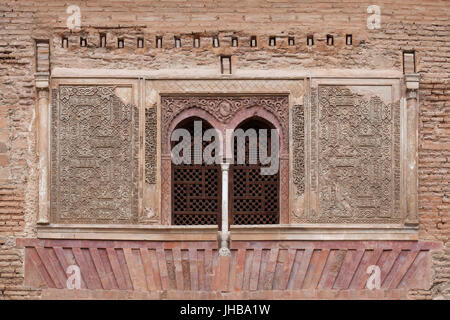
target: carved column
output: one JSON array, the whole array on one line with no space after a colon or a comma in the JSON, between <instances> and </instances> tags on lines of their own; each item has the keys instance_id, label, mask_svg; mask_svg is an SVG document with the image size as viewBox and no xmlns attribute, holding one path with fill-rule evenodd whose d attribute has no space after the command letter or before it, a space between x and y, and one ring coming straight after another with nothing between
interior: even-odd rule
<instances>
[{"instance_id":1,"label":"carved column","mask_svg":"<svg viewBox=\"0 0 450 320\"><path fill-rule=\"evenodd\" d=\"M49 116L49 74L40 73L36 75L36 83L38 99L37 105L38 125L38 144L39 166L39 207L38 224L49 224L49 194L48 190L49 172L49 124L48 120Z\"/></svg>"},{"instance_id":2,"label":"carved column","mask_svg":"<svg viewBox=\"0 0 450 320\"><path fill-rule=\"evenodd\" d=\"M230 256L229 242L230 238L230 233L228 229L228 176L230 163L221 163L222 173L222 215L221 219L222 227L220 232L219 230L219 237L218 235L220 245L219 254L221 256Z\"/></svg>"},{"instance_id":3,"label":"carved column","mask_svg":"<svg viewBox=\"0 0 450 320\"><path fill-rule=\"evenodd\" d=\"M407 216L405 222L408 225L418 225L418 166L418 114L419 110L418 97L419 80L420 74L415 73L405 75L406 91L406 128L407 139L406 154L407 158L406 175L406 183L407 201L406 205L407 209Z\"/></svg>"},{"instance_id":4,"label":"carved column","mask_svg":"<svg viewBox=\"0 0 450 320\"><path fill-rule=\"evenodd\" d=\"M39 210L37 223L42 224L49 224L49 192L48 188L49 176L49 89L50 67L50 49L49 40L45 39L35 40L36 52L36 64L35 83L38 97L36 114L38 118L38 141L37 150L39 158Z\"/></svg>"}]
</instances>

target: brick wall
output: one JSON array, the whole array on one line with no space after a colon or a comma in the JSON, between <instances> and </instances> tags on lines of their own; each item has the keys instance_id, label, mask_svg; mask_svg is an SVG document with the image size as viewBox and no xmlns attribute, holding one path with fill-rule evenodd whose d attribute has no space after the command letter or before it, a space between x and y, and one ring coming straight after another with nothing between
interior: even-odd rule
<instances>
[{"instance_id":1,"label":"brick wall","mask_svg":"<svg viewBox=\"0 0 450 320\"><path fill-rule=\"evenodd\" d=\"M417 70L422 75L420 92L419 194L420 239L443 241L444 249L433 256L434 275L432 290L411 292L411 298L450 298L450 243L449 239L450 195L450 93L450 10L447 1L424 0L419 2L411 0L366 2L357 0L334 3L326 1L251 0L247 1L74 1L69 3L81 6L82 31L78 33L68 34L66 26L68 1L1 1L0 6L0 298L33 297L36 293L21 286L23 275L23 251L15 248L15 237L33 237L37 208L37 159L35 151L35 92L34 85L35 59L34 38L51 39L51 67L152 69L171 68L218 68L218 53L233 53L233 68L258 69L359 68L402 70L401 51L413 49L417 51ZM381 7L381 30L366 30L367 7L373 3ZM98 48L99 32L107 32L107 48ZM200 48L192 48L192 32L202 36ZM154 50L155 35L163 35L163 50ZM239 36L239 48L228 49L231 35ZM221 48L212 48L210 36L219 34ZM136 49L136 36L145 37L145 49ZM315 45L309 49L306 45L306 36L310 34L314 35ZM326 34L334 35L335 46L326 46ZM180 36L182 48L173 49L174 35ZM250 48L249 42L252 35L258 36L258 47ZM278 36L276 47L268 47L269 36ZM87 37L88 47L80 48L79 35ZM61 48L62 35L68 35L69 48ZM125 49L117 49L117 37L124 37ZM345 34L353 34L353 45L345 45ZM287 46L287 36L295 36L295 46Z\"/></svg>"},{"instance_id":2,"label":"brick wall","mask_svg":"<svg viewBox=\"0 0 450 320\"><path fill-rule=\"evenodd\" d=\"M444 244L443 251L434 256L435 275L431 292L432 297L441 298L450 296L450 224L450 102L450 82L448 78L432 78L432 74L425 74L431 78L422 80L420 91L420 111L419 174L419 209L421 238L441 240ZM446 57L450 56L448 48ZM431 60L430 63L437 63ZM426 295L431 293L422 293Z\"/></svg>"},{"instance_id":3,"label":"brick wall","mask_svg":"<svg viewBox=\"0 0 450 320\"><path fill-rule=\"evenodd\" d=\"M0 187L0 299L7 297L13 299L21 299L36 296L37 292L22 285L24 276L23 263L23 250L16 248L15 238L23 234L24 226L24 199L23 186L4 185Z\"/></svg>"},{"instance_id":4,"label":"brick wall","mask_svg":"<svg viewBox=\"0 0 450 320\"><path fill-rule=\"evenodd\" d=\"M23 286L23 271L24 251L16 248L15 238L27 235L26 222L31 226L30 220L34 219L37 185L34 175L36 156L34 152L35 146L35 135L33 122L35 101L33 69L34 55L34 43L32 37L32 18L35 13L29 8L18 8L18 2L9 2L3 1L0 5L0 113L0 298L21 299L36 296L35 291Z\"/></svg>"}]
</instances>

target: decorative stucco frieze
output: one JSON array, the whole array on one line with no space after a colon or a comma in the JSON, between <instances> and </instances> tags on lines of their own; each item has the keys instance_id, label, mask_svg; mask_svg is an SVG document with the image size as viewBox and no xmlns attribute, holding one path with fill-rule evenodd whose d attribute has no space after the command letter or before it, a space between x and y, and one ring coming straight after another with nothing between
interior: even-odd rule
<instances>
[{"instance_id":1,"label":"decorative stucco frieze","mask_svg":"<svg viewBox=\"0 0 450 320\"><path fill-rule=\"evenodd\" d=\"M145 182L149 184L156 184L157 156L157 111L156 106L149 108L145 109Z\"/></svg>"},{"instance_id":2,"label":"decorative stucco frieze","mask_svg":"<svg viewBox=\"0 0 450 320\"><path fill-rule=\"evenodd\" d=\"M292 113L292 130L293 152L293 183L295 186L296 196L300 196L304 194L305 190L305 124L305 120L304 105L294 105Z\"/></svg>"},{"instance_id":3,"label":"decorative stucco frieze","mask_svg":"<svg viewBox=\"0 0 450 320\"><path fill-rule=\"evenodd\" d=\"M228 96L224 97L218 96L193 96L187 97L180 96L176 97L172 96L164 96L161 100L162 120L161 133L163 142L168 142L169 128L174 118L183 111L194 108L200 109L207 112L219 122L223 124L227 123L241 111L253 107L259 107L264 109L273 114L277 119L281 126L284 147L288 145L288 129L289 125L288 96L284 95L281 96L249 95L247 96Z\"/></svg>"}]
</instances>

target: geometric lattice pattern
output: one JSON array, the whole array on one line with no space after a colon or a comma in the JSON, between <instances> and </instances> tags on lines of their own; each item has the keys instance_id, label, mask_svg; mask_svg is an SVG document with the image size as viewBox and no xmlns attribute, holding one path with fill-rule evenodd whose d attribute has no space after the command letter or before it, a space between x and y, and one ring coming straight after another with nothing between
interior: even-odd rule
<instances>
[{"instance_id":1,"label":"geometric lattice pattern","mask_svg":"<svg viewBox=\"0 0 450 320\"><path fill-rule=\"evenodd\" d=\"M193 139L194 135L193 122L189 122L185 127L190 132L192 140L191 147L191 164L172 165L172 223L175 225L216 225L220 222L221 202L221 196L220 165L194 164L194 146ZM208 144L203 143L203 148Z\"/></svg>"},{"instance_id":2,"label":"geometric lattice pattern","mask_svg":"<svg viewBox=\"0 0 450 320\"><path fill-rule=\"evenodd\" d=\"M218 166L186 165L172 165L173 179L173 224L177 225L212 224L218 224L218 216L220 205L219 201L220 199L220 183L219 179L220 171Z\"/></svg>"},{"instance_id":3,"label":"geometric lattice pattern","mask_svg":"<svg viewBox=\"0 0 450 320\"><path fill-rule=\"evenodd\" d=\"M245 140L245 164L233 164L230 168L230 215L232 224L275 224L279 223L279 175L278 170L275 174L269 175L262 175L261 170L262 166L258 158L257 164L249 164L250 152L256 152L259 156L259 150L250 150L249 146L250 144L248 139ZM255 129L258 135L260 129L268 129L262 122L253 121L241 127L244 131L250 128ZM269 137L266 145L258 144L257 148L262 147L266 148L271 146ZM234 147L235 163L237 162L237 144L235 139Z\"/></svg>"}]
</instances>

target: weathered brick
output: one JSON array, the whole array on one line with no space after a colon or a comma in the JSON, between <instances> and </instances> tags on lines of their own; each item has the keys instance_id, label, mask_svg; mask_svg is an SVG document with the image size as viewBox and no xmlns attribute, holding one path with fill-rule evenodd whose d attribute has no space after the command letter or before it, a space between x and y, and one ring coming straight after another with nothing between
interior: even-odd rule
<instances>
[{"instance_id":1,"label":"weathered brick","mask_svg":"<svg viewBox=\"0 0 450 320\"><path fill-rule=\"evenodd\" d=\"M381 8L381 30L366 30L367 1L356 0L333 3L327 0L307 1L264 0L242 1L137 1L133 3L125 1L86 1L80 4L82 12L82 31L88 34L89 48L79 48L79 33L69 34L66 26L67 12L67 1L39 1L24 0L0 4L0 132L0 240L0 298L20 299L39 296L40 291L23 290L23 275L14 268L24 264L23 250L16 249L13 243L16 237L35 236L35 221L38 197L35 111L36 95L34 87L35 57L34 39L50 39L50 67L135 69L201 68L217 67L217 53L203 43L210 43L211 35L218 34L223 47L225 37L235 33L239 38L239 47L235 51L240 69L272 69L291 70L295 68L349 69L356 68L402 70L401 50L416 49L417 71L421 74L419 132L419 197L420 239L442 241L444 248L433 256L434 279L430 290L412 290L409 295L414 299L450 298L450 231L449 227L450 157L450 69L450 34L448 2L442 1L377 1ZM135 37L142 34L154 44L155 35L162 35L164 50L156 50L151 45L138 52L135 47ZM295 36L295 45L292 49L285 43L272 48L264 44L271 35ZM107 48L97 48L98 33L103 27L108 33ZM194 53L192 49L192 32L202 35L202 46ZM183 49L173 50L173 35L181 35ZM126 51L119 52L116 41L117 37L126 37ZM305 44L307 34L314 34L316 45L308 50ZM327 47L323 41L328 33L335 35L335 46ZM369 293L348 291L343 296L351 298L362 298ZM61 33L69 36L69 49L61 48ZM249 48L249 38L254 35L258 36L258 49ZM345 46L346 33L353 34L353 46ZM5 290L4 284L16 280L16 287ZM334 297L332 293L322 292L323 297ZM303 296L313 295L313 292L303 292ZM398 293L393 292L388 297L395 297Z\"/></svg>"}]
</instances>

